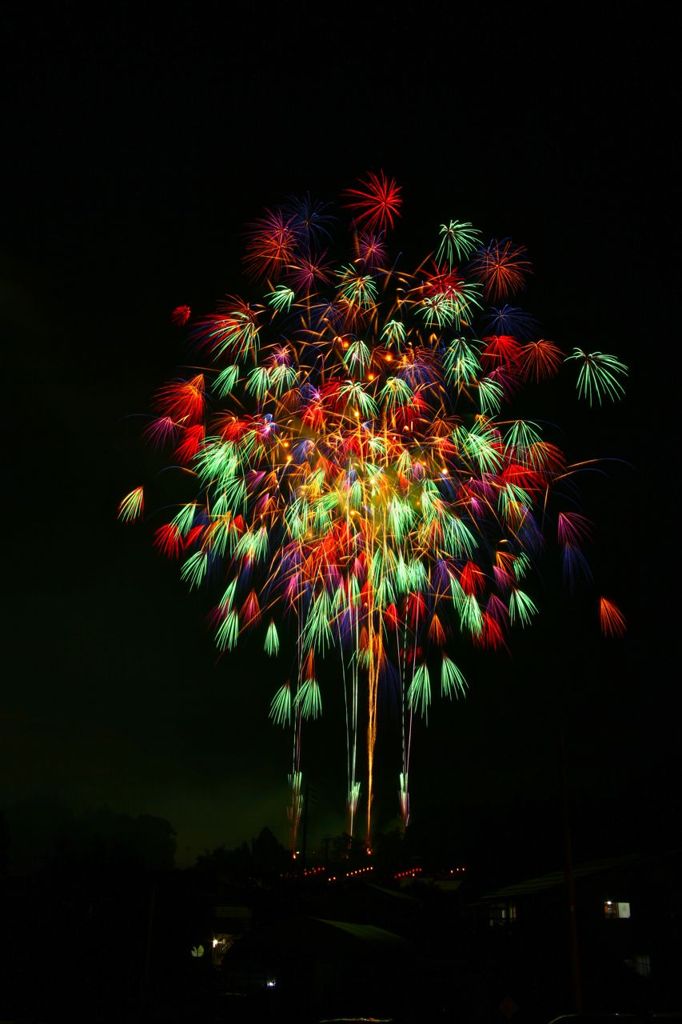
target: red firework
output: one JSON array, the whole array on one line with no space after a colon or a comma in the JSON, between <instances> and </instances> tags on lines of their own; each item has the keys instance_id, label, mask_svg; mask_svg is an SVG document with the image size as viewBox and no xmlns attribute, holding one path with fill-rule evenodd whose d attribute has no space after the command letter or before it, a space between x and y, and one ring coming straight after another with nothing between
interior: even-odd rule
<instances>
[{"instance_id":1,"label":"red firework","mask_svg":"<svg viewBox=\"0 0 682 1024\"><path fill-rule=\"evenodd\" d=\"M599 609L601 630L603 635L609 637L623 637L626 631L626 621L624 616L618 607L612 602L605 597L601 597L600 602Z\"/></svg>"},{"instance_id":2,"label":"red firework","mask_svg":"<svg viewBox=\"0 0 682 1024\"><path fill-rule=\"evenodd\" d=\"M179 305L173 309L171 316L171 320L174 325L178 327L182 327L186 325L190 318L191 314L191 309L189 305Z\"/></svg>"},{"instance_id":3,"label":"red firework","mask_svg":"<svg viewBox=\"0 0 682 1024\"><path fill-rule=\"evenodd\" d=\"M204 413L205 393L205 384L203 374L198 374L189 380L172 382L159 390L156 397L156 403L161 412L165 414L164 419L170 419L176 423L180 422L185 426L200 419Z\"/></svg>"},{"instance_id":4,"label":"red firework","mask_svg":"<svg viewBox=\"0 0 682 1024\"><path fill-rule=\"evenodd\" d=\"M357 211L355 218L356 223L370 230L385 230L393 227L402 205L401 190L394 178L390 178L381 170L378 174L371 172L367 175L367 180L359 182L359 188L348 189L345 194L348 198L346 204L349 208Z\"/></svg>"},{"instance_id":5,"label":"red firework","mask_svg":"<svg viewBox=\"0 0 682 1024\"><path fill-rule=\"evenodd\" d=\"M296 236L291 218L286 216L281 210L267 211L263 217L254 223L246 247L245 264L257 279L269 276L277 277L283 268L294 261L296 242Z\"/></svg>"},{"instance_id":6,"label":"red firework","mask_svg":"<svg viewBox=\"0 0 682 1024\"><path fill-rule=\"evenodd\" d=\"M524 284L526 275L531 272L531 264L526 255L526 247L514 245L511 240L505 239L501 241L493 240L480 250L473 262L474 272L483 280L485 298L496 300L519 290Z\"/></svg>"},{"instance_id":7,"label":"red firework","mask_svg":"<svg viewBox=\"0 0 682 1024\"><path fill-rule=\"evenodd\" d=\"M564 358L564 354L561 349L552 342L544 339L533 342L530 342L522 347L521 356L521 370L525 378L539 383L542 379L557 375Z\"/></svg>"}]
</instances>

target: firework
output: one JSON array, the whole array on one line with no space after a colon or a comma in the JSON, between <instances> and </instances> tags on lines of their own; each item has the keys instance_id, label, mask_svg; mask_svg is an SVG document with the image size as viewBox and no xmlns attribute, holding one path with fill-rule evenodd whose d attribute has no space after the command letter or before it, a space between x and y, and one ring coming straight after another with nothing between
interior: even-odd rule
<instances>
[{"instance_id":1,"label":"firework","mask_svg":"<svg viewBox=\"0 0 682 1024\"><path fill-rule=\"evenodd\" d=\"M178 327L184 327L188 322L191 316L191 308L187 305L179 305L173 309L171 316L171 320L174 325Z\"/></svg>"},{"instance_id":2,"label":"firework","mask_svg":"<svg viewBox=\"0 0 682 1024\"><path fill-rule=\"evenodd\" d=\"M532 270L524 246L515 246L509 238L501 241L493 240L479 250L474 260L474 269L484 283L485 296L494 300L516 292L522 288L526 275Z\"/></svg>"},{"instance_id":3,"label":"firework","mask_svg":"<svg viewBox=\"0 0 682 1024\"><path fill-rule=\"evenodd\" d=\"M464 640L491 651L507 648L511 629L530 627L538 613L532 576L547 524L553 524L568 581L589 575L583 550L591 532L585 517L559 508L562 482L572 473L561 451L512 408L520 392L556 375L565 361L579 363L578 394L591 402L621 397L626 366L613 356L576 350L566 358L557 344L539 337L533 317L510 305L485 308L518 292L531 268L525 250L508 240L481 243L481 233L465 220L442 223L432 252L411 273L389 257L387 237L402 208L397 182L382 173L370 175L344 195L352 214L350 239L337 250L329 207L306 197L265 213L252 227L246 249L245 265L261 292L249 300L229 294L213 313L194 319L189 332L201 368L160 388L145 434L194 484L194 498L177 507L155 531L154 546L167 557L180 560L180 573L190 589L209 584L219 589L212 616L218 649L231 652L246 633L259 634L268 657L289 656L293 670L270 699L270 718L292 733L290 817L294 850L304 795L302 764L303 723L321 717L326 699L316 671L320 659L336 657L345 701L348 831L353 834L363 798L367 841L371 836L379 692L398 679L401 740L396 747L397 791L403 822L409 820L412 735L416 719L432 715L435 698L461 697L468 687L456 653ZM605 635L622 635L625 620L614 603L601 598L600 619ZM122 500L118 515L127 522L143 515L143 490L139 486Z\"/></svg>"},{"instance_id":4,"label":"firework","mask_svg":"<svg viewBox=\"0 0 682 1024\"><path fill-rule=\"evenodd\" d=\"M348 189L346 193L346 205L356 211L356 223L362 225L371 230L393 227L402 205L401 190L394 179L388 178L383 172L368 174L367 180L361 182L354 188Z\"/></svg>"},{"instance_id":5,"label":"firework","mask_svg":"<svg viewBox=\"0 0 682 1024\"><path fill-rule=\"evenodd\" d=\"M600 621L603 634L608 637L622 637L626 630L626 624L625 617L617 606L611 601L601 596L599 604Z\"/></svg>"}]
</instances>

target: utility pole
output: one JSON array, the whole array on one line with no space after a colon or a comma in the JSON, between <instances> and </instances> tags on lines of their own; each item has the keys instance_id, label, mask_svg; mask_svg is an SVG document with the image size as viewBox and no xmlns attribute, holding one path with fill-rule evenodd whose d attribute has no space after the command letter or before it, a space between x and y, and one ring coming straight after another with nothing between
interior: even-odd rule
<instances>
[{"instance_id":1,"label":"utility pole","mask_svg":"<svg viewBox=\"0 0 682 1024\"><path fill-rule=\"evenodd\" d=\"M571 987L575 1011L580 1014L583 1008L582 987L576 908L576 895L572 853L572 839L568 793L568 776L565 740L563 730L560 730L560 741L562 808L564 844L564 872L568 914Z\"/></svg>"},{"instance_id":2,"label":"utility pole","mask_svg":"<svg viewBox=\"0 0 682 1024\"><path fill-rule=\"evenodd\" d=\"M146 1002L150 999L150 984L152 949L152 943L156 905L157 889L157 883L153 879L148 902L147 925L142 984L142 993L143 1001Z\"/></svg>"},{"instance_id":3,"label":"utility pole","mask_svg":"<svg viewBox=\"0 0 682 1024\"><path fill-rule=\"evenodd\" d=\"M302 836L301 853L301 861L302 869L305 870L307 863L307 843L309 804L309 794L310 790L308 781L306 779L303 807Z\"/></svg>"}]
</instances>

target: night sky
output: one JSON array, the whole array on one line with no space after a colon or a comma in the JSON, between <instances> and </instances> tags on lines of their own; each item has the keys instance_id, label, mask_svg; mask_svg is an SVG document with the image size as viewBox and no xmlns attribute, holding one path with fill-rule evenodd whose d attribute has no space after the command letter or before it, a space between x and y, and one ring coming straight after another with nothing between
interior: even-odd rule
<instances>
[{"instance_id":1,"label":"night sky","mask_svg":"<svg viewBox=\"0 0 682 1024\"><path fill-rule=\"evenodd\" d=\"M162 18L153 4L80 7L64 2L43 20L18 3L10 12L5 54L11 76L6 98L1 283L8 480L3 566L5 671L0 702L0 806L28 797L51 797L77 809L100 806L167 817L178 831L178 862L185 863L206 846L235 843L268 824L283 838L289 740L267 722L268 701L279 682L257 639L219 660L207 626L207 595L189 595L174 566L155 556L148 528L125 528L115 520L119 498L153 472L154 462L139 440L154 390L192 356L168 316L178 303L207 312L223 294L249 288L241 267L244 224L288 194L306 192L332 199L367 170L383 168L403 184L405 205L395 243L415 265L432 244L439 224L452 216L527 245L536 270L523 302L558 344L617 353L633 368L625 402L596 411L557 391L555 407L523 410L556 422L571 457L612 459L582 480L584 512L597 523L591 559L596 583L571 603L558 585L559 565L548 560L532 590L543 612L532 631L512 633L514 657L461 655L472 688L466 702L436 707L431 727L416 737L413 801L415 818L432 810L507 809L550 797L557 786L558 736L565 736L572 787L603 801L632 798L633 821L646 801L675 791L678 674L674 614L677 565L677 466L673 389L678 370L673 227L676 117L668 25L634 20L596 29L570 7L560 28L519 13L426 1L398 17L394 5L282 5L271 19L263 9L228 22L225 4L167 6ZM311 831L318 836L343 829L344 754L340 702L330 695L323 720L309 728L304 763L312 786ZM603 642L597 632L593 595L602 591L622 605L631 627L624 642ZM383 751L379 823L394 817L397 749Z\"/></svg>"}]
</instances>

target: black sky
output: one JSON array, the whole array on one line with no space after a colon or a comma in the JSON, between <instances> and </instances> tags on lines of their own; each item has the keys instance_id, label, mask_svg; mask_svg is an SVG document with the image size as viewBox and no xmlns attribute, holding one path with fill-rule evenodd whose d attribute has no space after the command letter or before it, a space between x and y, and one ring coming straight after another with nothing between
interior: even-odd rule
<instances>
[{"instance_id":1,"label":"black sky","mask_svg":"<svg viewBox=\"0 0 682 1024\"><path fill-rule=\"evenodd\" d=\"M572 9L540 16L426 1L398 15L395 5L342 6L294 4L228 16L226 4L76 6L66 2L46 16L21 4L10 10L1 252L8 479L4 564L5 679L0 704L2 764L0 803L46 793L78 807L108 803L118 810L166 815L178 829L181 859L208 845L239 840L267 823L284 835L283 803L288 744L265 720L274 681L256 650L217 662L201 598L189 598L174 569L155 558L144 530L123 529L115 520L116 502L152 468L137 438L153 391L189 356L168 312L181 302L206 311L226 292L246 287L240 266L243 224L292 191L333 198L366 169L385 168L402 182L406 202L399 244L416 259L430 247L438 223L452 215L528 245L536 269L526 304L558 343L618 353L633 367L627 400L602 412L561 405L561 423L571 455L618 458L584 483L586 511L598 524L593 563L601 589L622 603L632 627L623 645L604 645L594 633L592 609L571 606L547 580L542 619L531 635L516 634L513 659L467 657L472 686L467 703L439 711L430 733L417 738L414 807L507 807L547 796L555 785L559 723L566 736L575 787L607 798L671 790L677 768L674 613L677 460L673 421L677 323L673 315L676 97L667 40L673 28L648 13L599 27ZM343 749L333 707L308 745L318 834L342 827Z\"/></svg>"}]
</instances>

